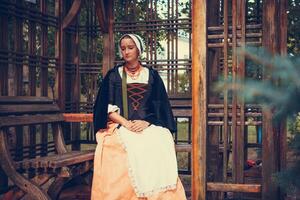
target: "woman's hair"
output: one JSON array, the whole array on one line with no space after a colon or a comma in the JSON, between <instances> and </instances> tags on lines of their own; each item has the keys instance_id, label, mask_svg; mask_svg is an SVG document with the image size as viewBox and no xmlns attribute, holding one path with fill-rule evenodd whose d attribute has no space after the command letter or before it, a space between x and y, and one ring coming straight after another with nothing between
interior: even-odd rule
<instances>
[{"instance_id":1,"label":"woman's hair","mask_svg":"<svg viewBox=\"0 0 300 200\"><path fill-rule=\"evenodd\" d=\"M118 44L119 50L119 54L122 59L121 46L121 41L125 38L129 38L133 40L136 46L139 51L139 55L141 55L143 53L144 49L144 45L143 40L139 35L135 34L125 34L122 36L121 37Z\"/></svg>"}]
</instances>

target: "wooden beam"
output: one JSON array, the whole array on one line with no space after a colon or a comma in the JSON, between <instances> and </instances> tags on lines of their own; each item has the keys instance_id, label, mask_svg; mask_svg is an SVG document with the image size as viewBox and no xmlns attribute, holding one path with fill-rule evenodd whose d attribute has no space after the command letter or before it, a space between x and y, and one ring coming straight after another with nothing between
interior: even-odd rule
<instances>
[{"instance_id":1,"label":"wooden beam","mask_svg":"<svg viewBox=\"0 0 300 200\"><path fill-rule=\"evenodd\" d=\"M0 66L1 70L0 77L0 95L8 95L8 51L8 16L2 13L0 15L0 25L1 29L0 34L0 48L3 52L1 52L1 59ZM3 62L4 60L5 58L5 62ZM5 52L6 50L6 53L3 53Z\"/></svg>"},{"instance_id":2,"label":"wooden beam","mask_svg":"<svg viewBox=\"0 0 300 200\"><path fill-rule=\"evenodd\" d=\"M207 150L207 166L209 166L208 172L211 178L210 181L219 182L222 180L222 165L222 161L219 157L219 150L220 130L218 126L209 126L208 129L208 138L207 143L208 141ZM207 102L216 104L220 102L218 95L213 89L211 86L216 82L219 77L220 65L220 57L222 49L208 48L207 57L207 66L211 66L207 68L208 80L208 93ZM218 26L220 23L220 17L219 19L220 11L220 0L211 0L207 2L207 7L215 9L207 9L207 22L208 28L211 26ZM207 199L218 199L219 194L216 192L211 192L207 194ZM220 34L220 35L223 40L223 34ZM208 39L211 37L208 33ZM208 117L209 119L209 112Z\"/></svg>"},{"instance_id":3,"label":"wooden beam","mask_svg":"<svg viewBox=\"0 0 300 200\"><path fill-rule=\"evenodd\" d=\"M14 51L16 51L18 56L16 56L16 58L17 64L15 64L14 69L14 82L13 80L14 87L13 92L12 90L14 96L22 96L23 94L23 64L20 64L24 61L23 60L20 55L23 53L23 22L24 22L22 18L15 18L14 29L13 38L14 36Z\"/></svg>"},{"instance_id":4,"label":"wooden beam","mask_svg":"<svg viewBox=\"0 0 300 200\"><path fill-rule=\"evenodd\" d=\"M207 190L210 191L228 192L234 192L251 193L260 193L261 191L261 185L259 184L234 184L224 183L208 182L207 185Z\"/></svg>"},{"instance_id":5,"label":"wooden beam","mask_svg":"<svg viewBox=\"0 0 300 200\"><path fill-rule=\"evenodd\" d=\"M109 18L106 12L107 8L105 5L112 4L113 2L114 1L102 0L95 0L96 14L98 18L99 24L103 33L108 33L108 22ZM109 10L108 12L110 12Z\"/></svg>"},{"instance_id":6,"label":"wooden beam","mask_svg":"<svg viewBox=\"0 0 300 200\"><path fill-rule=\"evenodd\" d=\"M273 199L276 200L280 198L279 191L278 187L274 181L273 177L274 173L278 171L278 152L279 150L276 144L277 144L278 136L276 128L272 122L273 118L273 113L269 110L264 109L263 112L263 137L262 142L263 146L262 151L262 197L263 200ZM278 31L280 24L278 24L277 9L277 0L264 0L263 3L263 47L269 51L270 53L275 54L278 50ZM271 73L270 70L264 70L263 76L264 80L270 81L271 77Z\"/></svg>"},{"instance_id":7,"label":"wooden beam","mask_svg":"<svg viewBox=\"0 0 300 200\"><path fill-rule=\"evenodd\" d=\"M286 0L279 0L279 6L278 19L280 20L279 43L279 53L283 56L287 54L287 31L288 25L287 15L288 1ZM286 128L287 123L286 120L282 120L279 125L278 129L279 133L279 161L279 170L281 171L286 169L287 157L288 146L287 143L287 126ZM281 199L284 199L285 195L283 191L279 191L281 192Z\"/></svg>"},{"instance_id":8,"label":"wooden beam","mask_svg":"<svg viewBox=\"0 0 300 200\"><path fill-rule=\"evenodd\" d=\"M192 111L193 109L192 118L192 200L206 200L206 154L207 126L207 115L206 117L207 109L207 95L206 66L207 43L206 4L206 0L194 0L192 6L192 36L193 40L192 45Z\"/></svg>"},{"instance_id":9,"label":"wooden beam","mask_svg":"<svg viewBox=\"0 0 300 200\"><path fill-rule=\"evenodd\" d=\"M223 154L223 182L227 182L228 156L228 147L229 129L228 124L229 126L228 120L229 122L228 115L228 90L226 89L222 92L224 92L224 98L223 102L224 106L224 117L223 119L224 123L222 128L223 134L224 151ZM223 74L225 83L227 80L228 82L228 48L229 44L228 39L228 31L229 27L228 20L228 0L224 0L224 8L223 12L224 20L224 43L223 47L224 67ZM234 105L231 106L234 107Z\"/></svg>"},{"instance_id":10,"label":"wooden beam","mask_svg":"<svg viewBox=\"0 0 300 200\"><path fill-rule=\"evenodd\" d=\"M80 11L81 8L82 0L74 0L72 5L68 13L64 18L62 24L62 28L63 30L69 26L73 21Z\"/></svg>"},{"instance_id":11,"label":"wooden beam","mask_svg":"<svg viewBox=\"0 0 300 200\"><path fill-rule=\"evenodd\" d=\"M109 69L113 67L114 63L114 58L115 60L114 53L115 55L114 50L115 46L113 45L115 44L114 39L114 31L113 24L114 20L113 5L113 1L109 1L105 4L107 4L107 21L105 25L102 25L106 27L100 27L104 29L102 30L105 30L103 34L103 47L104 45L103 59L102 64L103 62L102 68L102 72L103 76L106 74Z\"/></svg>"},{"instance_id":12,"label":"wooden beam","mask_svg":"<svg viewBox=\"0 0 300 200\"><path fill-rule=\"evenodd\" d=\"M93 115L92 113L88 114L80 113L63 113L64 121L69 122L93 122Z\"/></svg>"},{"instance_id":13,"label":"wooden beam","mask_svg":"<svg viewBox=\"0 0 300 200\"><path fill-rule=\"evenodd\" d=\"M246 114L245 111L245 103L243 98L239 98L238 103L240 106L240 117L239 122L240 120L240 125L237 131L241 134L237 137L237 145L239 150L239 154L237 154L237 155L239 162L244 162L247 158L247 153L248 153L245 147L245 145L247 142L247 137L245 137L246 128L245 127ZM245 45L246 39L246 10L245 5L246 7L245 1L237 1L237 26L240 27L240 32L237 33L241 35L240 42L238 45L243 46ZM240 79L243 79L245 76L245 59L243 56L239 56L238 63L238 72L237 72ZM241 182L245 181L244 180L244 175L237 179ZM241 170L243 171L243 167Z\"/></svg>"},{"instance_id":14,"label":"wooden beam","mask_svg":"<svg viewBox=\"0 0 300 200\"><path fill-rule=\"evenodd\" d=\"M65 106L65 55L65 34L63 30L62 25L63 24L59 23L58 30L56 33L55 42L55 57L58 61L58 71L56 79L56 89L58 96L56 97L58 101L59 106L61 110L64 110ZM62 17L64 12L63 9L64 1L56 0L55 1L55 16L58 17L59 21L62 21L61 17Z\"/></svg>"},{"instance_id":15,"label":"wooden beam","mask_svg":"<svg viewBox=\"0 0 300 200\"><path fill-rule=\"evenodd\" d=\"M238 114L238 104L237 91L233 91L232 98L232 122L233 144L232 149L233 155L233 163L232 167L233 177L234 183L243 183L244 181L243 175L244 173L244 132L240 132L241 126L237 126ZM238 43L237 39L238 13L238 4L237 6L238 1L236 0L232 0L232 44L233 42L232 51L232 77L234 84L237 80L238 76L238 68L237 64L238 60L237 53ZM240 112L244 115L244 109L242 108ZM242 20L246 20L244 19L239 19ZM241 125L244 126L244 124Z\"/></svg>"}]
</instances>

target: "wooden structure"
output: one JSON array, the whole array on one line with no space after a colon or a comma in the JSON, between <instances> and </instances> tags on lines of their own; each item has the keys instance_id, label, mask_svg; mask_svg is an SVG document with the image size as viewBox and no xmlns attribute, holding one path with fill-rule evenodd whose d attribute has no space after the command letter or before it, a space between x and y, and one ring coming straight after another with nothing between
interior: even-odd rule
<instances>
[{"instance_id":1,"label":"wooden structure","mask_svg":"<svg viewBox=\"0 0 300 200\"><path fill-rule=\"evenodd\" d=\"M0 163L2 169L14 184L24 192L16 192L14 199L18 199L26 195L31 199L44 199L42 200L56 199L65 183L71 181L74 177L79 176L89 171L92 166L94 155L94 151L68 151L64 142L62 130L63 117L58 106L50 99L45 97L15 97L0 97L0 144L0 154L1 158ZM53 135L53 142L44 145L48 146L51 151L45 151L45 148L41 145L36 144L35 134L41 126L47 126L51 124L51 131ZM15 134L16 146L12 148L9 144L10 136ZM48 191L41 187L50 180L53 181L48 187Z\"/></svg>"},{"instance_id":2,"label":"wooden structure","mask_svg":"<svg viewBox=\"0 0 300 200\"><path fill-rule=\"evenodd\" d=\"M179 126L187 126L183 132L175 135L176 142L186 146L185 150L189 150L192 143L192 153L185 153L188 169L180 171L188 175L192 170L192 200L236 198L280 199L279 190L272 182L271 175L285 167L286 137L284 124L271 124L272 113L262 110L258 105L248 104L237 98L237 94L225 91L221 94L214 92L211 88L220 75L227 80L236 81L237 77L263 79L269 76L261 71L251 71L245 58L237 56L238 47L245 45L263 46L272 52L284 54L286 50L287 19L286 14L287 0L172 0L165 1L143 0L110 1L106 0L30 0L1 0L0 5L0 69L0 96L47 96L54 99L64 113L91 113L98 86L107 70L120 61L115 48L115 43L123 33L134 32L143 36L146 45L144 61L158 70L164 81L171 100L176 99L176 119ZM80 118L75 122L64 124L64 138L73 150L79 150L82 145L95 142L89 118ZM42 126L41 140L43 145L48 143L48 128ZM263 163L248 170L244 167L250 158ZM0 192L7 188L7 179L0 178Z\"/></svg>"}]
</instances>

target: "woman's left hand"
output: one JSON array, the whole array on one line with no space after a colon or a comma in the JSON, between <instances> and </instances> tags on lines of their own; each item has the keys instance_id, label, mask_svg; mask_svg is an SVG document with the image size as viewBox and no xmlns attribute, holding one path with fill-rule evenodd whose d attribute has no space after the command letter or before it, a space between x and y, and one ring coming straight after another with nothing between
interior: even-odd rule
<instances>
[{"instance_id":1,"label":"woman's left hand","mask_svg":"<svg viewBox=\"0 0 300 200\"><path fill-rule=\"evenodd\" d=\"M133 124L130 129L131 131L136 132L141 132L149 126L150 124L149 122L142 120L133 120L132 122Z\"/></svg>"}]
</instances>

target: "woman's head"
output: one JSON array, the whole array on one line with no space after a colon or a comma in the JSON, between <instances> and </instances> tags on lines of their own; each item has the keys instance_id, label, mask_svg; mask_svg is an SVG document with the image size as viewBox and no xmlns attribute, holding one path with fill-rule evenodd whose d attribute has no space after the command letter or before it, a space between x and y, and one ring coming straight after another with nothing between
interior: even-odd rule
<instances>
[{"instance_id":1,"label":"woman's head","mask_svg":"<svg viewBox=\"0 0 300 200\"><path fill-rule=\"evenodd\" d=\"M126 34L122 36L119 42L119 52L122 58L127 62L132 62L137 61L139 56L143 53L143 45L141 37L135 34Z\"/></svg>"}]
</instances>

